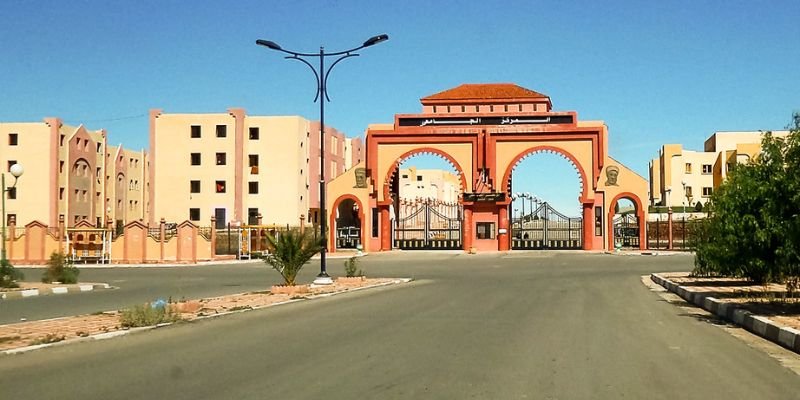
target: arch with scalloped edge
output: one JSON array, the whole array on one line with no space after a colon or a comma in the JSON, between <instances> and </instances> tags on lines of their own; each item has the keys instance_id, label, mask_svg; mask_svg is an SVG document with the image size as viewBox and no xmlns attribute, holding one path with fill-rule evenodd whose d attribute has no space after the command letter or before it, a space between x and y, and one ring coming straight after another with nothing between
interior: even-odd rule
<instances>
[{"instance_id":1,"label":"arch with scalloped edge","mask_svg":"<svg viewBox=\"0 0 800 400\"><path fill-rule=\"evenodd\" d=\"M465 175L461 166L451 155L441 150L430 147L421 147L411 150L410 150L398 157L387 172L384 182L384 202L387 202L390 197L390 183L391 181L399 171L399 166L405 161L415 156L422 155L435 155L445 160L455 170L458 175L460 184L460 190L462 194L466 191L467 185Z\"/></svg>"},{"instance_id":2,"label":"arch with scalloped edge","mask_svg":"<svg viewBox=\"0 0 800 400\"><path fill-rule=\"evenodd\" d=\"M595 202L588 195L588 182L585 171L580 162L570 153L566 150L551 146L543 145L531 147L519 153L509 164L506 169L502 182L502 188L503 192L508 194L509 187L513 171L518 165L528 157L538 153L546 153L555 154L565 159L571 164L577 175L581 186L579 192L578 200L581 204Z\"/></svg>"}]
</instances>

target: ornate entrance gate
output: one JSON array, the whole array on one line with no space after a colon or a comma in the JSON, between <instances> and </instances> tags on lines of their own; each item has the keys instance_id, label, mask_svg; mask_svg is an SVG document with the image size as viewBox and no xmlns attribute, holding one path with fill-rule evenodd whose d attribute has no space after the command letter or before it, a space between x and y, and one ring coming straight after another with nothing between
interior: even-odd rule
<instances>
[{"instance_id":1,"label":"ornate entrance gate","mask_svg":"<svg viewBox=\"0 0 800 400\"><path fill-rule=\"evenodd\" d=\"M635 214L629 213L624 214L616 214L613 218L613 223L614 247L629 247L638 248L640 247L639 228L638 219Z\"/></svg>"},{"instance_id":2,"label":"ornate entrance gate","mask_svg":"<svg viewBox=\"0 0 800 400\"><path fill-rule=\"evenodd\" d=\"M548 202L544 202L533 212L512 220L512 249L542 250L547 249L573 249L578 250L583 248L583 219L579 217L570 218L551 207Z\"/></svg>"},{"instance_id":3,"label":"ornate entrance gate","mask_svg":"<svg viewBox=\"0 0 800 400\"><path fill-rule=\"evenodd\" d=\"M462 218L463 214L461 206L457 204L449 204L431 200L402 204L399 210L399 215L394 231L394 247L406 250L440 249L445 250L456 250L462 248Z\"/></svg>"}]
</instances>

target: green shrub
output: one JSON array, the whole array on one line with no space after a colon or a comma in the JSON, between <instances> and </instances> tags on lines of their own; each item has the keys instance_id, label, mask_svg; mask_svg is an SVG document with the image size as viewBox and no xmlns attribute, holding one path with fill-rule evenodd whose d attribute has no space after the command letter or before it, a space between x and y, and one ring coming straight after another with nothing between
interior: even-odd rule
<instances>
[{"instance_id":1,"label":"green shrub","mask_svg":"<svg viewBox=\"0 0 800 400\"><path fill-rule=\"evenodd\" d=\"M0 288L15 288L20 286L15 282L24 279L23 273L15 268L13 266L8 260L2 259L0 262Z\"/></svg>"},{"instance_id":2,"label":"green shrub","mask_svg":"<svg viewBox=\"0 0 800 400\"><path fill-rule=\"evenodd\" d=\"M346 277L351 277L364 276L363 271L358 268L358 259L354 256L345 261L344 265L345 269Z\"/></svg>"},{"instance_id":3,"label":"green shrub","mask_svg":"<svg viewBox=\"0 0 800 400\"><path fill-rule=\"evenodd\" d=\"M73 262L66 257L63 253L53 252L47 264L47 268L43 274L41 281L45 283L60 282L66 284L73 284L78 282L78 276L80 272L78 268L74 266Z\"/></svg>"},{"instance_id":4,"label":"green shrub","mask_svg":"<svg viewBox=\"0 0 800 400\"><path fill-rule=\"evenodd\" d=\"M301 231L297 229L291 229L291 230L279 232L276 237L267 234L268 245L270 253L263 257L264 262L270 265L282 275L285 285L290 286L294 286L297 275L305 264L309 262L314 255L321 250L324 243L322 237L316 239L309 234L310 230Z\"/></svg>"},{"instance_id":5,"label":"green shrub","mask_svg":"<svg viewBox=\"0 0 800 400\"><path fill-rule=\"evenodd\" d=\"M148 303L141 305L136 305L130 308L121 311L121 326L126 328L152 326L162 323L175 322L180 320L180 314L167 304L155 302L154 304Z\"/></svg>"}]
</instances>

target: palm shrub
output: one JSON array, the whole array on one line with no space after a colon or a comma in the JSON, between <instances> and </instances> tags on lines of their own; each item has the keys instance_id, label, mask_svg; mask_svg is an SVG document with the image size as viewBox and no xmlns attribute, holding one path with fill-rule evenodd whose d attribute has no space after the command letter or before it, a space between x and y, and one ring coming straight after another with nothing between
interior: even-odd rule
<instances>
[{"instance_id":1,"label":"palm shrub","mask_svg":"<svg viewBox=\"0 0 800 400\"><path fill-rule=\"evenodd\" d=\"M42 276L41 281L45 283L59 282L67 284L73 284L78 282L78 276L80 272L78 268L74 266L73 262L62 253L58 252L52 252L47 264L47 268Z\"/></svg>"},{"instance_id":2,"label":"palm shrub","mask_svg":"<svg viewBox=\"0 0 800 400\"><path fill-rule=\"evenodd\" d=\"M287 231L278 233L275 237L268 235L267 237L269 253L263 257L264 262L268 264L281 274L284 280L284 284L288 286L294 286L296 278L303 266L309 262L312 257L322 249L324 243L322 238L315 239L314 236L310 235L308 229L302 232L298 229L292 229Z\"/></svg>"},{"instance_id":3,"label":"palm shrub","mask_svg":"<svg viewBox=\"0 0 800 400\"><path fill-rule=\"evenodd\" d=\"M0 259L0 288L14 288L18 287L17 281L24 279L23 273L15 268L13 266L7 259Z\"/></svg>"}]
</instances>

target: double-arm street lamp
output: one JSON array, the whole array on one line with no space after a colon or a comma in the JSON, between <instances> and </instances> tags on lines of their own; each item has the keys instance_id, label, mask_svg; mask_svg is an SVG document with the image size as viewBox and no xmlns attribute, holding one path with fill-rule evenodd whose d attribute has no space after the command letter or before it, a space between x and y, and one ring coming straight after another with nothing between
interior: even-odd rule
<instances>
[{"instance_id":1,"label":"double-arm street lamp","mask_svg":"<svg viewBox=\"0 0 800 400\"><path fill-rule=\"evenodd\" d=\"M2 252L0 255L0 259L4 262L7 260L6 255L6 204L5 206L6 193L9 192L16 187L17 181L24 171L22 165L18 164L14 164L8 169L14 178L14 182L10 188L6 188L5 177L5 173L0 173L0 180L2 187Z\"/></svg>"},{"instance_id":2,"label":"double-arm street lamp","mask_svg":"<svg viewBox=\"0 0 800 400\"><path fill-rule=\"evenodd\" d=\"M318 53L302 53L284 49L276 43L268 40L257 40L256 44L270 49L288 54L285 58L299 61L307 65L313 72L317 82L317 89L314 103L319 99L320 111L320 168L319 193L321 228L321 232L324 238L323 247L320 253L320 273L315 280L314 284L330 284L332 281L326 270L327 237L326 232L327 225L326 216L326 202L325 165L324 161L325 153L325 142L324 107L325 101L330 101L327 91L327 79L334 66L344 59L360 55L356 51L388 40L388 35L382 34L370 38L358 47L343 51L326 53L321 45ZM306 58L318 58L319 67L317 70ZM337 57L326 70L325 63L325 57Z\"/></svg>"}]
</instances>

